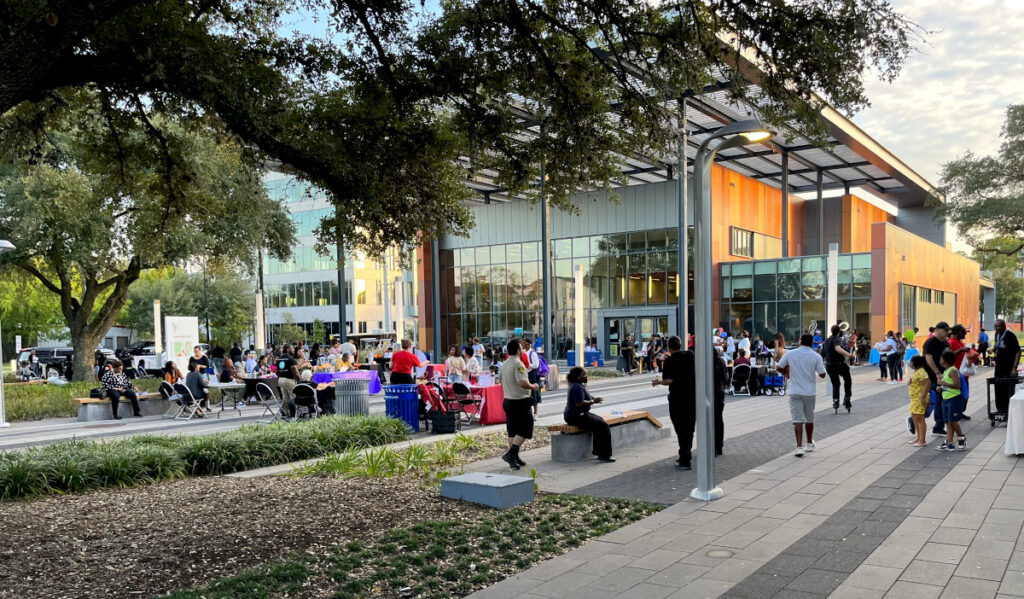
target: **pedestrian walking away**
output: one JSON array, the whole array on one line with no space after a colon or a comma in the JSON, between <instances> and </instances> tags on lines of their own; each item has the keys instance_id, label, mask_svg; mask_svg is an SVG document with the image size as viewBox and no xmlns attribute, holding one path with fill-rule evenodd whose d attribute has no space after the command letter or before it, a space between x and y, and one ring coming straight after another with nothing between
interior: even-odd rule
<instances>
[{"instance_id":1,"label":"pedestrian walking away","mask_svg":"<svg viewBox=\"0 0 1024 599\"><path fill-rule=\"evenodd\" d=\"M611 435L609 426L603 418L590 413L591 406L603 402L601 397L592 397L585 387L588 380L586 370L578 365L571 369L567 375L567 381L570 386L567 396L567 403L563 416L566 423L583 429L592 433L593 441L593 453L599 462L610 463L615 461L612 455Z\"/></svg>"},{"instance_id":2,"label":"pedestrian walking away","mask_svg":"<svg viewBox=\"0 0 1024 599\"><path fill-rule=\"evenodd\" d=\"M519 457L519 451L522 444L533 436L534 424L531 397L532 392L539 389L539 385L530 383L527 369L520 357L522 347L520 338L512 338L507 345L508 359L503 363L499 375L504 397L503 406L506 416L506 427L509 444L509 450L501 457L514 471L527 464Z\"/></svg>"},{"instance_id":3,"label":"pedestrian walking away","mask_svg":"<svg viewBox=\"0 0 1024 599\"><path fill-rule=\"evenodd\" d=\"M778 364L778 370L790 378L789 399L791 414L797 446L794 455L801 458L808 452L814 451L815 445L813 441L814 419L817 378L825 378L826 370L821 355L812 349L814 338L810 333L801 335L799 347L785 354ZM806 444L803 438L806 432Z\"/></svg>"},{"instance_id":4,"label":"pedestrian walking away","mask_svg":"<svg viewBox=\"0 0 1024 599\"><path fill-rule=\"evenodd\" d=\"M824 347L825 351L826 371L832 386L833 409L838 413L840 392L839 386L841 377L844 387L843 404L849 413L852 408L852 378L847 360L853 356L844 346L841 328L834 324L831 328L831 335L826 341Z\"/></svg>"}]
</instances>

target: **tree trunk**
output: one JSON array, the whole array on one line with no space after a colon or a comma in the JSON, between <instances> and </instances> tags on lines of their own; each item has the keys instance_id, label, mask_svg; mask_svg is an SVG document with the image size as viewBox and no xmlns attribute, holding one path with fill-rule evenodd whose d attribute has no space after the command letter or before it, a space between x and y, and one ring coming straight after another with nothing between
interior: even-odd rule
<instances>
[{"instance_id":1,"label":"tree trunk","mask_svg":"<svg viewBox=\"0 0 1024 599\"><path fill-rule=\"evenodd\" d=\"M73 381L91 381L96 379L94 372L96 350L103 338L103 332L96 331L87 326L71 327L72 346L74 350L73 367Z\"/></svg>"}]
</instances>

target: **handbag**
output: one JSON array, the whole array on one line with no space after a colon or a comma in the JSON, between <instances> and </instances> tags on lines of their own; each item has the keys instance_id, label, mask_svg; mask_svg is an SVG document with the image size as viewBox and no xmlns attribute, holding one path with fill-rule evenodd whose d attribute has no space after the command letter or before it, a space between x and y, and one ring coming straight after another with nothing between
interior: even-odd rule
<instances>
[{"instance_id":1,"label":"handbag","mask_svg":"<svg viewBox=\"0 0 1024 599\"><path fill-rule=\"evenodd\" d=\"M965 377L969 377L977 375L977 368L974 364L969 364L962 367L960 371L960 374Z\"/></svg>"}]
</instances>

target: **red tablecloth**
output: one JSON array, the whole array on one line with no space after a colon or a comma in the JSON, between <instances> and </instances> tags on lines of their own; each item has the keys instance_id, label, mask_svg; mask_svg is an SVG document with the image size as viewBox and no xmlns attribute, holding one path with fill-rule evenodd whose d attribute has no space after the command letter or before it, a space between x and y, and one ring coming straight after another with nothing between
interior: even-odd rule
<instances>
[{"instance_id":1,"label":"red tablecloth","mask_svg":"<svg viewBox=\"0 0 1024 599\"><path fill-rule=\"evenodd\" d=\"M503 406L503 394L501 385L493 385L486 387L479 387L471 386L471 390L473 394L480 397L482 401L480 412L480 423L485 425L494 424L500 424L505 422L506 418ZM451 385L444 385L444 391L447 397L451 397L452 393ZM472 412L472 406L468 411Z\"/></svg>"}]
</instances>

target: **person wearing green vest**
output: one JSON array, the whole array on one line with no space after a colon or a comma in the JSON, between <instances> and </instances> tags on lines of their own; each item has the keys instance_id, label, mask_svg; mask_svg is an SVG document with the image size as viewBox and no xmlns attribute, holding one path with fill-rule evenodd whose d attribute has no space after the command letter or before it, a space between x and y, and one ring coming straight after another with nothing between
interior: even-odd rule
<instances>
[{"instance_id":1,"label":"person wearing green vest","mask_svg":"<svg viewBox=\"0 0 1024 599\"><path fill-rule=\"evenodd\" d=\"M916 347L915 342L916 334L918 331L918 327L914 327L911 329L909 329L905 332L904 337L906 340L909 347Z\"/></svg>"},{"instance_id":2,"label":"person wearing green vest","mask_svg":"<svg viewBox=\"0 0 1024 599\"><path fill-rule=\"evenodd\" d=\"M966 439L958 422L963 419L963 413L966 403L962 394L961 376L955 365L956 355L952 350L945 350L942 355L940 362L943 372L939 381L942 397L941 407L947 430L946 442L937 446L938 450L943 451L966 450ZM957 438L957 443L953 444L954 432Z\"/></svg>"}]
</instances>

